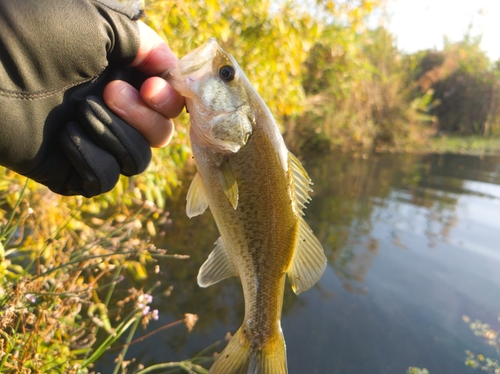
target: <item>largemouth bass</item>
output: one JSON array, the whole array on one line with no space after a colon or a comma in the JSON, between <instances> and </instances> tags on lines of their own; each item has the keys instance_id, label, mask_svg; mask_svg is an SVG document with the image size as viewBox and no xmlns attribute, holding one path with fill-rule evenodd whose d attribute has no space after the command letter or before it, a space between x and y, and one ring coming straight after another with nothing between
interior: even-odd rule
<instances>
[{"instance_id":1,"label":"largemouth bass","mask_svg":"<svg viewBox=\"0 0 500 374\"><path fill-rule=\"evenodd\" d=\"M207 287L230 276L240 276L245 302L245 314L243 324L211 367L209 374L249 373L254 374L287 374L285 343L280 323L286 274L296 295L306 290L317 282L325 270L326 260L322 246L302 217L309 194L311 181L298 159L288 151L279 130L268 108L250 83L233 57L222 50L214 39L210 39L182 58L165 76L172 86L184 96L191 120L190 137L193 152L198 171L192 182L187 195L187 215L191 217L202 214L209 206L221 235L215 244L215 248L199 271L198 282L201 287Z\"/></svg>"}]
</instances>

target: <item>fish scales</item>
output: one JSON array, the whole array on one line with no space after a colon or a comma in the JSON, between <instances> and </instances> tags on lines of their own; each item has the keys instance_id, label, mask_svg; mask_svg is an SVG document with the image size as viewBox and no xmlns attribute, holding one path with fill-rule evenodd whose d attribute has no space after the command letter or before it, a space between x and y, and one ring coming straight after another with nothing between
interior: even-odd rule
<instances>
[{"instance_id":1,"label":"fish scales","mask_svg":"<svg viewBox=\"0 0 500 374\"><path fill-rule=\"evenodd\" d=\"M278 332L285 274L291 260L297 235L297 221L293 212L289 194L287 176L281 172L282 168L274 150L264 136L255 129L248 142L237 154L228 160L238 182L239 192L238 208L234 210L230 204L224 204L224 213L217 208L211 209L217 222L225 247L232 262L237 264L237 271L240 276L245 296L245 331L249 331L248 336L262 340L259 344ZM220 188L213 197L209 196L209 206L211 200L218 201L225 198L224 193ZM268 313L263 314L259 306L270 305ZM264 183L255 182L262 179Z\"/></svg>"},{"instance_id":2,"label":"fish scales","mask_svg":"<svg viewBox=\"0 0 500 374\"><path fill-rule=\"evenodd\" d=\"M187 213L190 217L200 214L209 206L221 234L213 251L201 268L198 277L199 286L206 287L230 276L240 276L245 302L244 322L210 369L210 374L287 374L285 344L280 324L285 281L287 273L295 293L305 291L317 281L325 269L326 261L321 245L302 218L302 208L307 201L310 181L305 171L295 157L287 151L276 124L264 102L250 84L234 59L220 48L211 38L203 45L180 60L177 67L168 73L167 80L185 97L191 118L190 134L193 153L198 171L188 193Z\"/></svg>"}]
</instances>

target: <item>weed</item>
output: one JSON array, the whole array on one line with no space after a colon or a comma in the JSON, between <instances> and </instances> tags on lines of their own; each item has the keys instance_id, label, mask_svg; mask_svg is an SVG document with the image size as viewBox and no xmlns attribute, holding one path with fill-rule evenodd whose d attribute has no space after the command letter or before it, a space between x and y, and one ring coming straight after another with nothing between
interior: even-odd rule
<instances>
[{"instance_id":1,"label":"weed","mask_svg":"<svg viewBox=\"0 0 500 374\"><path fill-rule=\"evenodd\" d=\"M168 223L168 213L147 201L133 199L130 205L116 205L111 209L103 210L98 199L84 200L78 197L68 198L58 196L28 180L2 168L3 177L0 183L0 373L87 373L103 353L121 338L127 336L113 373L125 372L126 366L123 358L138 326L147 326L150 321L158 318L158 311L150 309L154 287L146 291L131 287L124 298L117 299L115 289L127 277L139 280L147 277L146 264L156 261L155 257L168 257L177 260L188 256L171 255L151 244L147 222L154 222L153 226ZM196 319L191 315L183 320L192 326Z\"/></svg>"}]
</instances>

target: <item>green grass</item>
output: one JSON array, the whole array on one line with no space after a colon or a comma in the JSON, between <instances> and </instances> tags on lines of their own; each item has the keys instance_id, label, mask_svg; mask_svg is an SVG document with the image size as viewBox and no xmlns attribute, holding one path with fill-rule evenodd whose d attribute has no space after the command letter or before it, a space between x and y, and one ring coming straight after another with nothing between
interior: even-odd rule
<instances>
[{"instance_id":1,"label":"green grass","mask_svg":"<svg viewBox=\"0 0 500 374\"><path fill-rule=\"evenodd\" d=\"M409 152L451 153L478 155L496 155L500 154L500 137L460 136L440 136L428 138L424 143L413 148L408 149Z\"/></svg>"}]
</instances>

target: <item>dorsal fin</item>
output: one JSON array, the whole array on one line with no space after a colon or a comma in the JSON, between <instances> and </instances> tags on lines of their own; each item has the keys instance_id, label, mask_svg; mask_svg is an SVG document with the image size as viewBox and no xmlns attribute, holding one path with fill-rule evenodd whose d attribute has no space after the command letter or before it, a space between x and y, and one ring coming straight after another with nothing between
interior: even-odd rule
<instances>
[{"instance_id":1,"label":"dorsal fin","mask_svg":"<svg viewBox=\"0 0 500 374\"><path fill-rule=\"evenodd\" d=\"M292 183L292 194L295 198L295 202L298 208L299 212L303 215L302 211L306 207L305 205L310 199L309 192L313 190L309 186L313 184L307 173L298 159L290 152L288 152L288 172L291 177Z\"/></svg>"},{"instance_id":2,"label":"dorsal fin","mask_svg":"<svg viewBox=\"0 0 500 374\"><path fill-rule=\"evenodd\" d=\"M228 277L234 276L238 275L229 258L223 244L221 236L215 243L215 247L207 259L201 267L198 274L197 280L200 287L208 287Z\"/></svg>"},{"instance_id":3,"label":"dorsal fin","mask_svg":"<svg viewBox=\"0 0 500 374\"><path fill-rule=\"evenodd\" d=\"M233 208L236 209L238 204L238 187L237 182L232 171L228 161L224 160L220 165L218 169L219 173L219 177L223 190L228 198Z\"/></svg>"},{"instance_id":4,"label":"dorsal fin","mask_svg":"<svg viewBox=\"0 0 500 374\"><path fill-rule=\"evenodd\" d=\"M291 264L287 272L293 291L297 294L307 290L315 284L321 277L326 267L327 260L321 244L303 218L300 218L298 222L298 237Z\"/></svg>"},{"instance_id":5,"label":"dorsal fin","mask_svg":"<svg viewBox=\"0 0 500 374\"><path fill-rule=\"evenodd\" d=\"M196 174L192 181L186 197L187 203L186 208L186 212L189 218L202 214L208 206L208 202L206 196L203 184L202 179L199 173Z\"/></svg>"}]
</instances>

